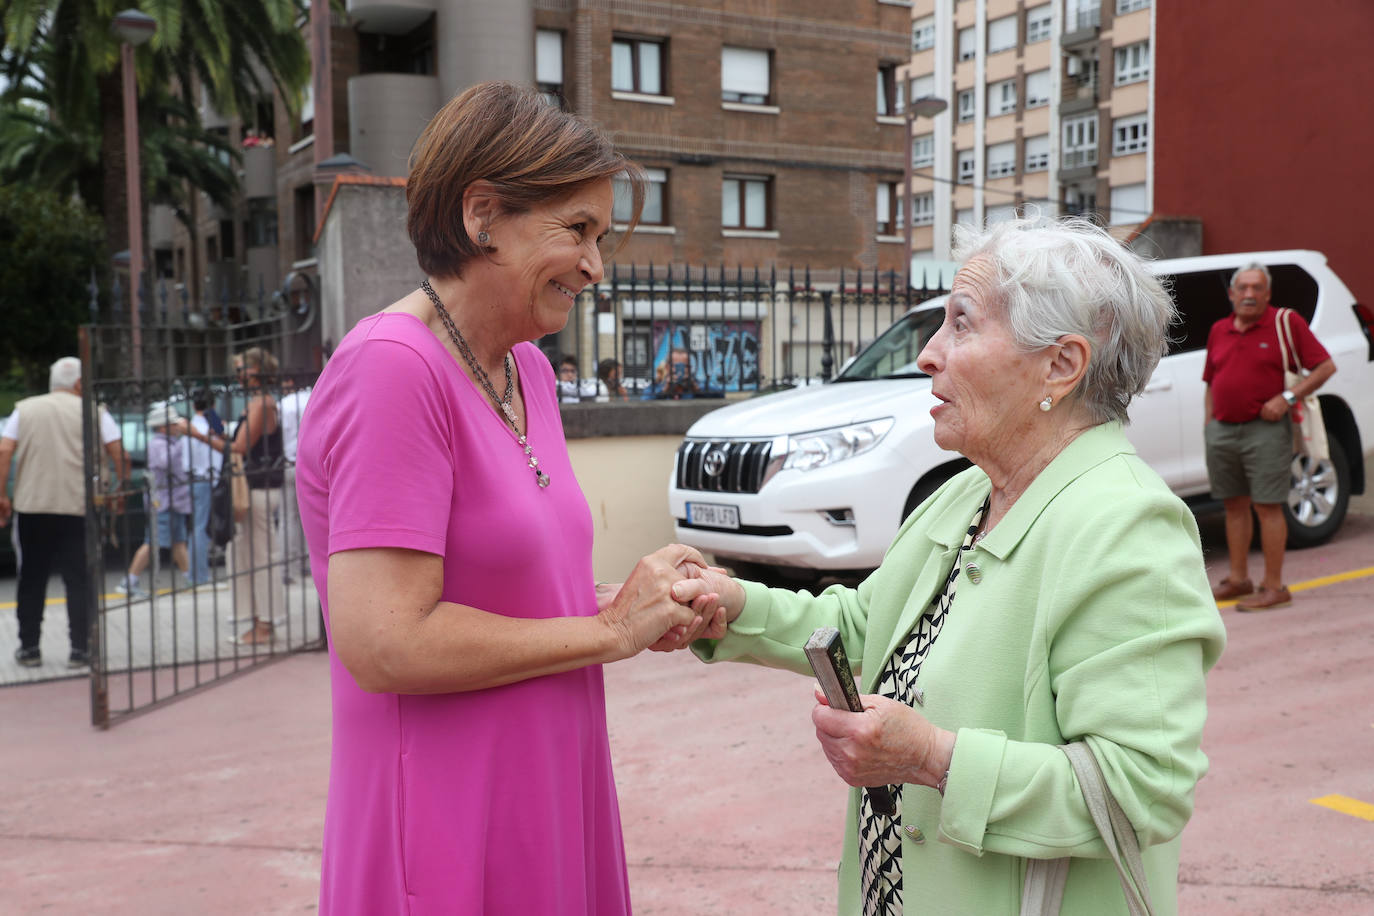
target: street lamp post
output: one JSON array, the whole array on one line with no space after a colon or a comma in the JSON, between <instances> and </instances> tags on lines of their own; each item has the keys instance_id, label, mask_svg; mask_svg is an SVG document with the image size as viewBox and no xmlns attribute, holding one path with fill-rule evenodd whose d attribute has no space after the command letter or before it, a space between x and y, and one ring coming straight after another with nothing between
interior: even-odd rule
<instances>
[{"instance_id":1,"label":"street lamp post","mask_svg":"<svg viewBox=\"0 0 1374 916\"><path fill-rule=\"evenodd\" d=\"M121 40L121 57L124 131L126 162L127 218L129 245L131 342L134 377L142 379L142 357L139 301L142 291L143 249L140 149L137 115L137 101L134 62L134 48L146 42L157 30L157 20L135 9L128 9L115 16L111 24L111 32Z\"/></svg>"},{"instance_id":2,"label":"street lamp post","mask_svg":"<svg viewBox=\"0 0 1374 916\"><path fill-rule=\"evenodd\" d=\"M944 99L933 96L924 96L909 100L905 114L905 155L903 201L903 212L902 217L907 283L910 287L913 249L912 231L913 205L912 183L914 175L913 162L913 133L915 118L920 117L933 118L947 108L948 104Z\"/></svg>"}]
</instances>

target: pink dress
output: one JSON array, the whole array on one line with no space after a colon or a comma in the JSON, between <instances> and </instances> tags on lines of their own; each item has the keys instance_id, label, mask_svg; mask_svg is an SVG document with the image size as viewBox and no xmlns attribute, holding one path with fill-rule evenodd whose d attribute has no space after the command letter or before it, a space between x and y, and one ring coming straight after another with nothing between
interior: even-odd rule
<instances>
[{"instance_id":1,"label":"pink dress","mask_svg":"<svg viewBox=\"0 0 1374 916\"><path fill-rule=\"evenodd\" d=\"M602 669L598 665L481 691L427 696L364 693L338 659L331 644L333 743L324 843L320 913L372 914L621 914L630 912L626 867L607 734ZM408 314L379 314L363 320L343 339L313 391L299 439L297 485L302 520L327 621L326 556L349 549L400 546L444 557L443 599L517 617L589 616L596 612L591 563L593 521L566 454L551 365L538 349L526 342L514 350L528 417L530 443L552 483L540 490L509 427L423 323Z\"/></svg>"}]
</instances>

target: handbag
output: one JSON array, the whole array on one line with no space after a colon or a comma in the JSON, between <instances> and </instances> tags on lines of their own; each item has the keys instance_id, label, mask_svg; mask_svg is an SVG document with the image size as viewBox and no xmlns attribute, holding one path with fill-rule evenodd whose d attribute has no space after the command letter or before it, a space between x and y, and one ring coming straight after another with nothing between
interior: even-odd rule
<instances>
[{"instance_id":1,"label":"handbag","mask_svg":"<svg viewBox=\"0 0 1374 916\"><path fill-rule=\"evenodd\" d=\"M232 475L230 471L231 459L227 442L223 468L211 491L210 506L206 524L206 533L215 545L222 547L232 542L235 530L235 520Z\"/></svg>"},{"instance_id":2,"label":"handbag","mask_svg":"<svg viewBox=\"0 0 1374 916\"><path fill-rule=\"evenodd\" d=\"M1315 461L1329 461L1329 446L1319 400L1315 393L1303 398L1293 409L1295 451L1308 456ZM1291 391L1309 372L1301 366L1291 327L1292 309L1280 309L1278 317L1278 337L1284 372L1284 388ZM1298 371L1290 370L1290 362Z\"/></svg>"},{"instance_id":3,"label":"handbag","mask_svg":"<svg viewBox=\"0 0 1374 916\"><path fill-rule=\"evenodd\" d=\"M248 516L250 505L249 487L246 478L244 456L238 453L229 452L224 467L231 482L233 518L235 522L244 521Z\"/></svg>"},{"instance_id":4,"label":"handbag","mask_svg":"<svg viewBox=\"0 0 1374 916\"><path fill-rule=\"evenodd\" d=\"M1083 741L1059 747L1069 758L1085 801L1107 849L1116 866L1131 916L1152 916L1153 911L1137 837L1127 817L1107 787L1099 765L1089 746ZM1066 857L1057 859L1036 859L1029 862L1024 882L1020 916L1055 916L1059 913L1071 859Z\"/></svg>"}]
</instances>

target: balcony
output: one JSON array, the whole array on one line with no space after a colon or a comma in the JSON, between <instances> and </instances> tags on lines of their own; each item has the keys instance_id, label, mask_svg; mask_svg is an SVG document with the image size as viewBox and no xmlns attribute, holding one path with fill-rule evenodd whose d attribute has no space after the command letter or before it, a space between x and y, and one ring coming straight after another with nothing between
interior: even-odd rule
<instances>
[{"instance_id":1,"label":"balcony","mask_svg":"<svg viewBox=\"0 0 1374 916\"><path fill-rule=\"evenodd\" d=\"M350 22L356 26L360 32L399 35L407 33L422 23L436 12L436 0L347 0L346 7Z\"/></svg>"},{"instance_id":2,"label":"balcony","mask_svg":"<svg viewBox=\"0 0 1374 916\"><path fill-rule=\"evenodd\" d=\"M1061 40L1061 46L1067 49L1086 44L1096 42L1100 28L1100 7L1095 4L1090 8L1080 9L1065 16L1065 32Z\"/></svg>"},{"instance_id":3,"label":"balcony","mask_svg":"<svg viewBox=\"0 0 1374 916\"><path fill-rule=\"evenodd\" d=\"M378 176L405 176L411 148L420 132L439 108L441 103L438 78L433 76L382 72L354 76L348 80L348 104L350 131L350 154Z\"/></svg>"},{"instance_id":4,"label":"balcony","mask_svg":"<svg viewBox=\"0 0 1374 916\"><path fill-rule=\"evenodd\" d=\"M268 146L256 146L243 149L243 171L242 175L244 196L249 199L275 197L277 193L275 173L275 148Z\"/></svg>"}]
</instances>

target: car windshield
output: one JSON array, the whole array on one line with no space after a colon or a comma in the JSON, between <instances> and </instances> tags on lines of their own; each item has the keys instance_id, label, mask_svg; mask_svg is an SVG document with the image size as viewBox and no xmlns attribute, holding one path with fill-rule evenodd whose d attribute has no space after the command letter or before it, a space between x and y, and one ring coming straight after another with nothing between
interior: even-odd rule
<instances>
[{"instance_id":1,"label":"car windshield","mask_svg":"<svg viewBox=\"0 0 1374 916\"><path fill-rule=\"evenodd\" d=\"M836 378L837 382L900 378L922 378L927 376L917 368L917 356L943 323L944 309L940 307L926 309L906 314L862 351Z\"/></svg>"}]
</instances>

